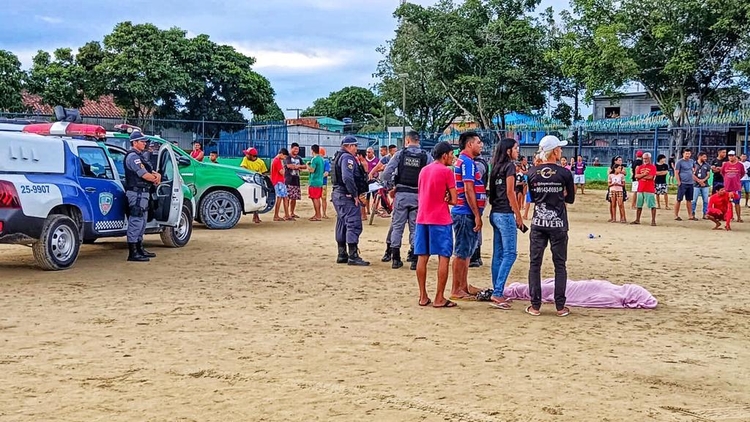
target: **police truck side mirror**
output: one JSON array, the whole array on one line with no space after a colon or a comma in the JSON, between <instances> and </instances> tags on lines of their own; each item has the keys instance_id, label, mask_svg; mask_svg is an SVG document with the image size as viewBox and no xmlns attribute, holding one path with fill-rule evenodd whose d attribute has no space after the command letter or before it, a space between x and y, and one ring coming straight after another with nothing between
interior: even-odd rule
<instances>
[{"instance_id":1,"label":"police truck side mirror","mask_svg":"<svg viewBox=\"0 0 750 422\"><path fill-rule=\"evenodd\" d=\"M187 167L191 165L191 162L189 158L183 156L179 156L177 159L178 165L180 167Z\"/></svg>"}]
</instances>

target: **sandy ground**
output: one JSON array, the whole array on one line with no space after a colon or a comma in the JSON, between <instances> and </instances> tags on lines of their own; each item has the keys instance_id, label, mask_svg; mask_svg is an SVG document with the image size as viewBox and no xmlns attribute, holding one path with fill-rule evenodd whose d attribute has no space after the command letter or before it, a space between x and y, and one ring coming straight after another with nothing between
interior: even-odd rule
<instances>
[{"instance_id":1,"label":"sandy ground","mask_svg":"<svg viewBox=\"0 0 750 422\"><path fill-rule=\"evenodd\" d=\"M270 214L257 226L247 217L232 231L213 232L197 226L190 244L184 249L163 249L153 235L146 242L160 256L150 264L127 264L125 245L118 240L85 247L74 270L47 273L35 269L30 249L0 245L0 421L626 421L750 421L750 281L746 274L750 223L738 224L734 233L710 232L708 222L673 222L670 211L660 211L659 227L610 224L602 192L587 193L571 210L569 276L573 279L601 278L646 286L661 302L654 311L576 309L568 319L553 317L553 305L543 307L543 316L535 319L523 313L524 303L516 302L512 311L493 310L485 303L462 303L459 309L418 308L415 274L407 269L395 270L380 262L388 220L379 219L364 229L362 255L375 263L368 269L334 265L333 220L321 222L272 223ZM528 264L528 239L522 235L512 281L525 281ZM490 285L488 265L469 273L474 285ZM491 232L485 229L484 261L490 263ZM305 201L299 214L310 216L310 205ZM430 271L430 290L434 292L434 262ZM543 275L552 275L548 256ZM602 235L590 241L588 234Z\"/></svg>"}]
</instances>

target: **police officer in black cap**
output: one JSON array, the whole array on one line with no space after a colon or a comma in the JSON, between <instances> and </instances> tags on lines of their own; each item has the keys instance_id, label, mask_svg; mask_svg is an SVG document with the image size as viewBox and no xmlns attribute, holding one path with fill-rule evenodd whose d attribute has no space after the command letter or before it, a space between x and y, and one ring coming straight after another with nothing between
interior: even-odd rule
<instances>
[{"instance_id":1,"label":"police officer in black cap","mask_svg":"<svg viewBox=\"0 0 750 422\"><path fill-rule=\"evenodd\" d=\"M157 255L145 250L142 243L148 214L150 190L152 186L157 185L161 182L161 175L153 169L147 159L143 156L148 140L140 131L134 131L130 136L131 147L125 158L125 189L128 202L128 216L127 239L129 250L128 261L146 262Z\"/></svg>"},{"instance_id":2,"label":"police officer in black cap","mask_svg":"<svg viewBox=\"0 0 750 422\"><path fill-rule=\"evenodd\" d=\"M370 266L369 262L363 260L359 255L358 244L360 235L362 231L362 224L361 209L362 203L360 196L368 191L367 176L355 157L358 143L357 139L352 136L346 136L341 143L341 149L334 157L331 176L333 183L332 201L337 214L336 229L336 239L338 246L338 254L337 263L344 263L355 266Z\"/></svg>"}]
</instances>

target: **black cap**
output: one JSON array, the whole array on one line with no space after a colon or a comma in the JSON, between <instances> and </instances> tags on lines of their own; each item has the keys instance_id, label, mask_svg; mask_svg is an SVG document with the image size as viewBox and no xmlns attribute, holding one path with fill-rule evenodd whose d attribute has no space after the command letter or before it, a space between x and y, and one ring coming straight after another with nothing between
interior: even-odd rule
<instances>
[{"instance_id":1,"label":"black cap","mask_svg":"<svg viewBox=\"0 0 750 422\"><path fill-rule=\"evenodd\" d=\"M432 155L434 159L438 159L444 154L449 152L452 153L454 149L452 145L446 141L443 141L436 144L432 151Z\"/></svg>"}]
</instances>

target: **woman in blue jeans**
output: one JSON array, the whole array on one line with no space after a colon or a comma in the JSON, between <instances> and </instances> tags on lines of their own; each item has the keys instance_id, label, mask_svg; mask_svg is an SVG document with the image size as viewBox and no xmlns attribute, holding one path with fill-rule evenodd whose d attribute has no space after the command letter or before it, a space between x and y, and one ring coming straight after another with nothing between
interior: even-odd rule
<instances>
[{"instance_id":1,"label":"woman in blue jeans","mask_svg":"<svg viewBox=\"0 0 750 422\"><path fill-rule=\"evenodd\" d=\"M517 234L516 229L523 227L523 221L515 192L516 166L515 162L519 155L519 147L516 140L509 138L505 138L496 146L492 160L488 194L491 206L490 221L493 231L493 255L491 269L493 285L493 293L491 298L492 306L499 309L510 309L511 305L502 294L511 269L517 257Z\"/></svg>"}]
</instances>

